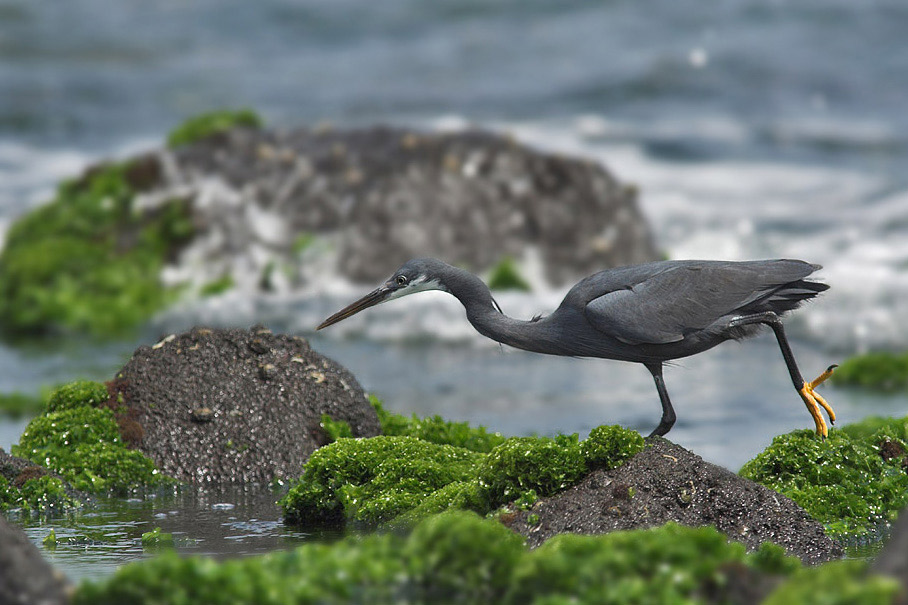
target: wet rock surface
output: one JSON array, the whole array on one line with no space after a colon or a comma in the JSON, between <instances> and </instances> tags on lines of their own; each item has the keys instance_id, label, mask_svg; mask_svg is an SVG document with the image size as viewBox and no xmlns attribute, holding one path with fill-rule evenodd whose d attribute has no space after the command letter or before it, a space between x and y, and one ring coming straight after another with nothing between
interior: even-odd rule
<instances>
[{"instance_id":1,"label":"wet rock surface","mask_svg":"<svg viewBox=\"0 0 908 605\"><path fill-rule=\"evenodd\" d=\"M381 432L377 416L356 379L340 365L312 350L304 338L273 334L265 328L218 330L196 328L189 332L168 337L152 347L140 347L110 384L121 433L135 447L153 459L157 467L172 478L198 485L217 483L266 483L277 477L297 477L312 451L328 442L328 435L320 425L322 413L349 424L354 436L375 436Z\"/></svg>"},{"instance_id":2,"label":"wet rock surface","mask_svg":"<svg viewBox=\"0 0 908 605\"><path fill-rule=\"evenodd\" d=\"M536 547L553 535L564 533L600 534L612 531L659 526L669 521L691 526L710 525L753 550L766 541L774 542L806 563L814 564L841 557L841 548L824 534L823 527L790 499L718 466L709 463L685 449L662 438L649 438L646 449L617 469L594 471L576 485L552 497L542 499L529 511L520 512L511 525L512 529L526 536L530 546Z\"/></svg>"},{"instance_id":3,"label":"wet rock surface","mask_svg":"<svg viewBox=\"0 0 908 605\"><path fill-rule=\"evenodd\" d=\"M7 605L51 605L67 603L69 590L68 582L60 572L53 569L42 557L40 553L21 529L10 523L0 514L0 603Z\"/></svg>"},{"instance_id":4,"label":"wet rock surface","mask_svg":"<svg viewBox=\"0 0 908 605\"><path fill-rule=\"evenodd\" d=\"M248 285L269 289L280 287L288 272L268 272L269 262L300 269L289 281L306 281L306 268L300 257L300 234L327 239L335 271L355 281L373 282L409 258L431 255L476 271L487 270L507 256L522 258L531 249L539 254L546 278L556 286L608 267L657 259L650 230L637 205L635 188L621 184L598 163L538 152L505 137L484 132L430 133L395 128L378 127L356 130L306 129L283 131L235 129L178 149L144 156L139 164L144 206L175 199L185 200L191 212L196 234L176 262L171 277L176 281L187 278L178 267L207 265L204 275L260 271L262 278Z\"/></svg>"}]
</instances>

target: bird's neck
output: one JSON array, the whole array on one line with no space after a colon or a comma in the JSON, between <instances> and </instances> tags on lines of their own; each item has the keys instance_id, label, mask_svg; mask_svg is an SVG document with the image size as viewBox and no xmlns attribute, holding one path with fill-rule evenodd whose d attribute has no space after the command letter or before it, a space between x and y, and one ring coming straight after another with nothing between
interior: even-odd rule
<instances>
[{"instance_id":1,"label":"bird's neck","mask_svg":"<svg viewBox=\"0 0 908 605\"><path fill-rule=\"evenodd\" d=\"M512 318L505 315L496 308L490 291L484 282L471 273L452 267L444 282L445 288L462 303L466 310L467 318L479 333L498 342L526 350L536 350L533 346L533 332L536 322L525 321Z\"/></svg>"}]
</instances>

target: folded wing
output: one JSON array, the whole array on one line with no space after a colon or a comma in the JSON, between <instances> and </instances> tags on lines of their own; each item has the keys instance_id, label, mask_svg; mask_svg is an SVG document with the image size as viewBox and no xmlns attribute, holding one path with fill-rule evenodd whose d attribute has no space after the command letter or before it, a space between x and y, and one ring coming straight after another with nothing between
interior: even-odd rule
<instances>
[{"instance_id":1,"label":"folded wing","mask_svg":"<svg viewBox=\"0 0 908 605\"><path fill-rule=\"evenodd\" d=\"M646 277L621 289L614 289L591 299L584 308L587 319L597 330L628 344L666 344L683 340L687 334L708 328L723 319L738 315L768 311L783 313L828 287L823 284L802 280L819 266L795 260L775 260L745 262L698 261L680 262L671 268Z\"/></svg>"}]
</instances>

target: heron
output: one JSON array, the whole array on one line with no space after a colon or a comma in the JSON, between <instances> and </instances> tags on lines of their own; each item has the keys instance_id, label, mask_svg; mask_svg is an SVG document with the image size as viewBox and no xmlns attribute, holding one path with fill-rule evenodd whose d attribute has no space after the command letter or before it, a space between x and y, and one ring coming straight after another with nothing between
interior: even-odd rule
<instances>
[{"instance_id":1,"label":"heron","mask_svg":"<svg viewBox=\"0 0 908 605\"><path fill-rule=\"evenodd\" d=\"M418 292L437 290L451 294L463 304L468 320L480 334L506 345L541 354L587 358L600 358L641 363L651 372L662 406L661 420L650 436L667 434L677 420L663 377L664 363L703 352L727 341L751 337L766 325L773 330L793 384L812 417L818 437L825 439L829 430L819 408L824 408L832 425L836 415L826 400L814 390L834 372L834 363L810 383L803 379L783 328L781 317L830 287L826 284L805 279L822 266L789 259L747 261L667 260L608 269L586 277L571 288L553 313L524 321L504 315L484 281L471 273L433 258L417 258L404 263L379 287L326 319L316 329L321 330L375 305Z\"/></svg>"}]
</instances>

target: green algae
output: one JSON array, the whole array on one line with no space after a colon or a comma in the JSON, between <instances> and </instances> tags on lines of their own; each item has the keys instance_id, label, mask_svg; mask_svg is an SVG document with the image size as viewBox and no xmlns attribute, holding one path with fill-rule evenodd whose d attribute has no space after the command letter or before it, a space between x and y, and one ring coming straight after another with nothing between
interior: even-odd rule
<instances>
[{"instance_id":1,"label":"green algae","mask_svg":"<svg viewBox=\"0 0 908 605\"><path fill-rule=\"evenodd\" d=\"M515 570L512 582L514 589L509 595L511 603L532 602L542 595L572 599L582 603L632 604L637 603L684 603L703 602L705 593L713 595L716 602L726 601L722 592L738 564L770 575L789 574L801 565L796 559L785 557L775 545L764 546L756 554L747 555L743 544L728 541L726 537L711 527L691 528L670 523L658 529L613 532L602 536L563 534L554 537L524 557Z\"/></svg>"},{"instance_id":2,"label":"green algae","mask_svg":"<svg viewBox=\"0 0 908 605\"><path fill-rule=\"evenodd\" d=\"M320 425L324 430L331 442L337 441L338 439L345 438L352 438L353 436L352 429L346 421L332 419L330 415L326 414L322 414L320 422Z\"/></svg>"},{"instance_id":3,"label":"green algae","mask_svg":"<svg viewBox=\"0 0 908 605\"><path fill-rule=\"evenodd\" d=\"M478 478L494 506L501 505L521 497L526 492L532 490L542 496L549 496L575 483L586 472L586 463L575 435L571 438L562 436L555 439L543 437L520 437L510 438L490 452L479 470Z\"/></svg>"},{"instance_id":4,"label":"green algae","mask_svg":"<svg viewBox=\"0 0 908 605\"><path fill-rule=\"evenodd\" d=\"M133 206L136 195L147 183L143 182L141 161L109 164L93 168L79 179L62 184L53 200L18 219L9 229L0 259L0 328L10 336L31 336L61 331L90 334L109 338L129 331L175 298L177 289L163 287L158 277L166 258L186 242L194 232L186 201L173 199L155 210L141 212Z\"/></svg>"},{"instance_id":5,"label":"green algae","mask_svg":"<svg viewBox=\"0 0 908 605\"><path fill-rule=\"evenodd\" d=\"M258 128L262 126L262 121L258 114L249 109L240 109L238 110L223 110L206 113L190 118L170 132L167 138L167 147L174 148L184 146L239 127Z\"/></svg>"},{"instance_id":6,"label":"green algae","mask_svg":"<svg viewBox=\"0 0 908 605\"><path fill-rule=\"evenodd\" d=\"M508 502L535 502L538 497L550 495L576 482L589 468L617 466L642 448L642 439L634 432L616 426L593 430L587 442L580 443L577 436L535 437L505 439L482 428L471 428L465 423L447 423L438 418L410 419L385 411L377 400L373 400L384 430L402 433L366 439L339 439L315 452L304 466L302 475L281 501L285 522L304 525L340 525L349 522L377 525L387 523L410 525L429 515L451 509L463 509L485 514Z\"/></svg>"},{"instance_id":7,"label":"green algae","mask_svg":"<svg viewBox=\"0 0 908 605\"><path fill-rule=\"evenodd\" d=\"M507 290L530 291L531 287L524 277L522 277L517 268L515 261L510 257L505 257L493 268L488 279L488 287L492 290Z\"/></svg>"},{"instance_id":8,"label":"green algae","mask_svg":"<svg viewBox=\"0 0 908 605\"><path fill-rule=\"evenodd\" d=\"M479 455L466 449L430 443L411 437L380 436L368 439L342 439L315 451L305 465L303 476L280 502L287 523L330 524L348 520L372 525L388 521L414 507L433 492L455 481L463 481L472 477Z\"/></svg>"},{"instance_id":9,"label":"green algae","mask_svg":"<svg viewBox=\"0 0 908 605\"><path fill-rule=\"evenodd\" d=\"M0 511L6 511L12 509L18 509L25 512L36 512L45 514L77 507L80 503L68 494L64 485L60 479L47 475L29 478L18 488L10 483L4 476L0 475Z\"/></svg>"},{"instance_id":10,"label":"green algae","mask_svg":"<svg viewBox=\"0 0 908 605\"><path fill-rule=\"evenodd\" d=\"M645 446L643 437L639 434L619 426L609 425L603 425L593 429L587 438L580 444L581 452L590 470L599 468L610 469L618 467L637 453L643 450Z\"/></svg>"},{"instance_id":11,"label":"green algae","mask_svg":"<svg viewBox=\"0 0 908 605\"><path fill-rule=\"evenodd\" d=\"M813 517L825 525L827 533L832 536L858 536L873 531L879 524L894 520L900 510L908 504L908 477L901 457L883 458L881 448L885 441L894 441L902 452L906 451L905 435L908 418L884 420L871 418L866 422L832 431L825 441L817 439L813 431L801 430L776 437L768 448L743 466L740 472L742 476L760 483L791 498L801 506Z\"/></svg>"},{"instance_id":12,"label":"green algae","mask_svg":"<svg viewBox=\"0 0 908 605\"><path fill-rule=\"evenodd\" d=\"M421 520L436 514L452 510L472 511L481 514L486 514L490 507L490 503L487 495L477 480L468 480L452 482L428 495L414 507L395 518L391 523L396 527L411 527Z\"/></svg>"},{"instance_id":13,"label":"green algae","mask_svg":"<svg viewBox=\"0 0 908 605\"><path fill-rule=\"evenodd\" d=\"M840 385L860 387L888 393L908 391L908 352L902 353L874 352L849 358L841 364L831 378L833 382Z\"/></svg>"},{"instance_id":14,"label":"green algae","mask_svg":"<svg viewBox=\"0 0 908 605\"><path fill-rule=\"evenodd\" d=\"M867 574L867 562L858 560L842 560L811 568L803 568L793 575L789 580L779 587L764 601L764 605L787 605L796 603L800 605L893 605L900 590L900 585L894 578Z\"/></svg>"},{"instance_id":15,"label":"green algae","mask_svg":"<svg viewBox=\"0 0 908 605\"><path fill-rule=\"evenodd\" d=\"M369 399L376 411L384 435L393 436L409 436L433 443L461 447L476 452L487 453L506 440L501 434L489 432L484 426L472 427L467 423L448 421L437 415L420 419L415 414L408 417L385 410L382 403L377 397L370 395Z\"/></svg>"},{"instance_id":16,"label":"green algae","mask_svg":"<svg viewBox=\"0 0 908 605\"><path fill-rule=\"evenodd\" d=\"M109 399L108 389L104 384L93 381L83 380L78 380L59 387L53 391L47 401L46 412L54 412L86 406L96 407Z\"/></svg>"},{"instance_id":17,"label":"green algae","mask_svg":"<svg viewBox=\"0 0 908 605\"><path fill-rule=\"evenodd\" d=\"M174 546L174 541L172 533L164 533L160 527L157 527L148 532L144 532L141 537L141 542L144 549L155 549Z\"/></svg>"},{"instance_id":18,"label":"green algae","mask_svg":"<svg viewBox=\"0 0 908 605\"><path fill-rule=\"evenodd\" d=\"M122 567L110 579L82 582L72 599L75 605L118 603L257 603L262 605L308 603L409 603L515 604L587 603L616 604L730 602L736 581L747 574L771 581L793 576L801 566L797 559L781 556L779 547L765 547L753 555L712 528L690 528L669 524L661 528L620 532L596 536L563 535L552 539L534 551L527 550L520 538L495 521L457 510L424 520L406 537L395 532L348 538L332 544L309 543L290 551L217 563L205 557L182 558L172 552ZM813 597L831 594L831 589L817 584Z\"/></svg>"},{"instance_id":19,"label":"green algae","mask_svg":"<svg viewBox=\"0 0 908 605\"><path fill-rule=\"evenodd\" d=\"M496 603L509 592L516 567L526 552L522 537L496 522L485 521L473 514L450 513L432 517L416 526L405 546L413 589L424 603L452 602L485 603Z\"/></svg>"},{"instance_id":20,"label":"green algae","mask_svg":"<svg viewBox=\"0 0 908 605\"><path fill-rule=\"evenodd\" d=\"M156 469L152 460L137 450L128 449L121 439L113 411L105 407L93 407L107 400L107 391L104 385L87 381L78 381L61 387L48 400L48 412L33 419L22 434L19 443L12 446L11 453L36 463L59 475L78 490L95 493L126 493L135 489L155 486L166 480Z\"/></svg>"},{"instance_id":21,"label":"green algae","mask_svg":"<svg viewBox=\"0 0 908 605\"><path fill-rule=\"evenodd\" d=\"M54 550L58 543L55 530L52 528L42 541L44 547L50 550Z\"/></svg>"}]
</instances>

